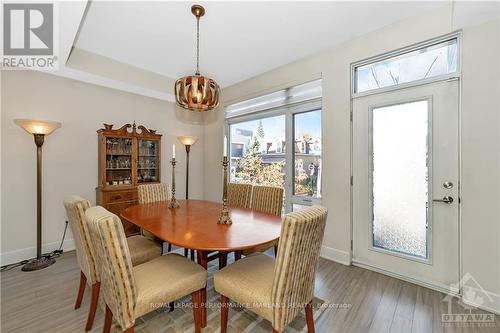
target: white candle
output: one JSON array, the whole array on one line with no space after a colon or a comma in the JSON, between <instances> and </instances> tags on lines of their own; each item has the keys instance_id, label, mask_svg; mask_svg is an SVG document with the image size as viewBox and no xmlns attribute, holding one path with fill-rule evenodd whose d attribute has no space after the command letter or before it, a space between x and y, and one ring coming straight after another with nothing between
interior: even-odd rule
<instances>
[{"instance_id":1,"label":"white candle","mask_svg":"<svg viewBox=\"0 0 500 333\"><path fill-rule=\"evenodd\" d=\"M175 159L175 144L173 144L172 149L172 158Z\"/></svg>"},{"instance_id":2,"label":"white candle","mask_svg":"<svg viewBox=\"0 0 500 333\"><path fill-rule=\"evenodd\" d=\"M227 138L228 137L224 136L223 147L223 156L226 157L227 157Z\"/></svg>"}]
</instances>

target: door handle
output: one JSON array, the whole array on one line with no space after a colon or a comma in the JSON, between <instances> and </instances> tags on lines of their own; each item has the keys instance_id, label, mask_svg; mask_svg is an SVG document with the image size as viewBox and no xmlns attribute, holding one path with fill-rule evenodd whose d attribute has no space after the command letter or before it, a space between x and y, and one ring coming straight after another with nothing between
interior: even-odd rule
<instances>
[{"instance_id":1,"label":"door handle","mask_svg":"<svg viewBox=\"0 0 500 333\"><path fill-rule=\"evenodd\" d=\"M440 202L444 203L449 204L453 203L454 201L453 197L449 196L445 196L441 199L433 199L433 202Z\"/></svg>"}]
</instances>

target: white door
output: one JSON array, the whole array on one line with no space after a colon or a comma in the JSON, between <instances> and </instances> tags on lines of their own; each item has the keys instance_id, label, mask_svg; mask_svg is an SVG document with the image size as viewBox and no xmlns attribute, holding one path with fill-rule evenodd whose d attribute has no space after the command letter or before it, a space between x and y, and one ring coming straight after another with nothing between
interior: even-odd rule
<instances>
[{"instance_id":1,"label":"white door","mask_svg":"<svg viewBox=\"0 0 500 333\"><path fill-rule=\"evenodd\" d=\"M383 271L439 289L447 289L459 280L459 144L458 80L450 80L356 98L353 101L353 261L357 264Z\"/></svg>"}]
</instances>

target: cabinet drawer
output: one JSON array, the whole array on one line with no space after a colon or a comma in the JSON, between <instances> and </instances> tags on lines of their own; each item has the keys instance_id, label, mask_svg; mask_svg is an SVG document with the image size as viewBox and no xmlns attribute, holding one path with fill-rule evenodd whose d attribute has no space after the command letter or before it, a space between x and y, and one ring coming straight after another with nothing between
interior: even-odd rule
<instances>
[{"instance_id":1,"label":"cabinet drawer","mask_svg":"<svg viewBox=\"0 0 500 333\"><path fill-rule=\"evenodd\" d=\"M109 203L104 207L106 208L111 212L119 216L122 210L134 205L136 205L139 203L136 201L129 201L125 202L117 202Z\"/></svg>"},{"instance_id":2,"label":"cabinet drawer","mask_svg":"<svg viewBox=\"0 0 500 333\"><path fill-rule=\"evenodd\" d=\"M129 202L125 202L111 203L106 205L105 208L109 210L111 212L118 216L120 216L121 211L122 211L128 207L133 205L137 205L139 203L136 201L127 201ZM139 233L139 228L135 225L123 219L121 219L125 234L128 237Z\"/></svg>"},{"instance_id":3,"label":"cabinet drawer","mask_svg":"<svg viewBox=\"0 0 500 333\"><path fill-rule=\"evenodd\" d=\"M113 203L123 202L132 201L136 201L137 199L137 191L122 191L118 192L114 192L106 193L105 196L105 202L110 204Z\"/></svg>"}]
</instances>

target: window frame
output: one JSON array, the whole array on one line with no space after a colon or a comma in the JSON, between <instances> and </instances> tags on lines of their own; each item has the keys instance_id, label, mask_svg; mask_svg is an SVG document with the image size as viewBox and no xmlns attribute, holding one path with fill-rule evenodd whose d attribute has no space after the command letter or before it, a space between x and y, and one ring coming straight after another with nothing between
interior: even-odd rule
<instances>
[{"instance_id":1,"label":"window frame","mask_svg":"<svg viewBox=\"0 0 500 333\"><path fill-rule=\"evenodd\" d=\"M293 104L245 114L232 116L225 119L224 134L228 137L227 144L227 150L230 156L230 149L232 140L230 130L230 126L238 123L285 115L285 137L287 144L287 148L285 152L285 161L287 162L284 169L285 179L285 213L291 212L293 204L296 204L309 206L322 203L321 197L310 197L296 196L292 194L294 185L295 173L294 163L295 155L294 149L290 145L294 139L294 115L307 112L322 110L322 98L316 98L302 102ZM321 140L321 158L323 161L323 138ZM321 137L323 137L323 116L321 122L322 133ZM320 181L322 186L322 178Z\"/></svg>"},{"instance_id":2,"label":"window frame","mask_svg":"<svg viewBox=\"0 0 500 333\"><path fill-rule=\"evenodd\" d=\"M363 97L365 96L417 86L433 82L456 79L461 76L461 56L462 44L461 31L457 31L452 33L414 44L398 49L384 53L355 62L351 64L351 98ZM356 92L356 68L398 57L416 51L449 41L456 40L457 50L457 68L455 72L435 76L428 78L416 80L400 84L369 90L362 92Z\"/></svg>"}]
</instances>

